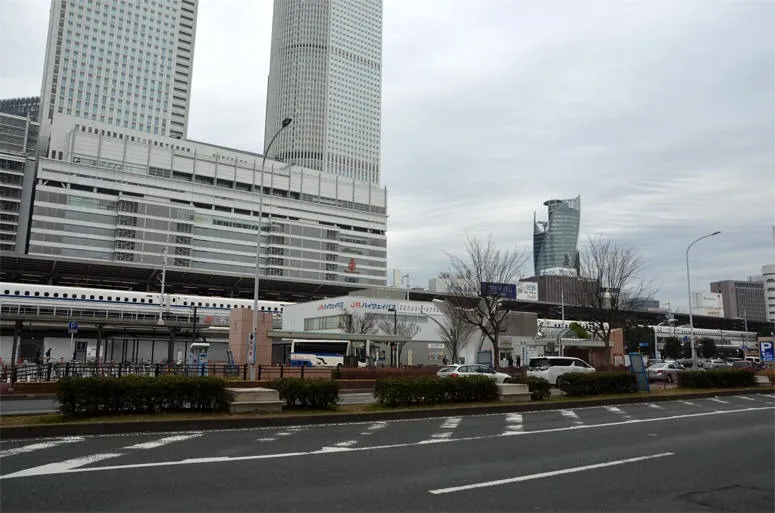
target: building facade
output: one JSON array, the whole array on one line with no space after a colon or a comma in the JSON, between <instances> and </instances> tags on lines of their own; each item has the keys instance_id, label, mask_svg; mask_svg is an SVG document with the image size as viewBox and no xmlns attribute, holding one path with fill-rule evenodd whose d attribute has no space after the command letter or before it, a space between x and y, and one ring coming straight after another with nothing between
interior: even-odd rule
<instances>
[{"instance_id":1,"label":"building facade","mask_svg":"<svg viewBox=\"0 0 775 513\"><path fill-rule=\"evenodd\" d=\"M27 116L18 116L0 112L0 251L23 252L24 246L17 243L19 239L20 227L25 228L24 216L29 212L29 205L22 202L25 185L30 193L32 189L31 179L25 180L25 176L33 176L36 162L35 158L38 136L39 124Z\"/></svg>"},{"instance_id":2,"label":"building facade","mask_svg":"<svg viewBox=\"0 0 775 513\"><path fill-rule=\"evenodd\" d=\"M274 5L270 64L265 125L265 144L279 130L284 119L291 118L294 122L278 136L271 149L269 156L307 168L373 183L380 182L380 154L382 67L382 0L329 0L325 1L275 0Z\"/></svg>"},{"instance_id":3,"label":"building facade","mask_svg":"<svg viewBox=\"0 0 775 513\"><path fill-rule=\"evenodd\" d=\"M264 194L261 223L260 274L293 279L380 285L386 285L386 190L379 186L268 160L261 176L261 155L190 141L118 129L110 125L56 114L52 126L49 153L39 161L28 242L28 255L50 255L92 261L125 262L157 269L162 265L162 249L168 249L168 267L204 272L254 276L260 195Z\"/></svg>"},{"instance_id":4,"label":"building facade","mask_svg":"<svg viewBox=\"0 0 775 513\"><path fill-rule=\"evenodd\" d=\"M728 318L734 318L757 321L767 321L766 315L764 289L764 285L762 281L746 281L724 280L726 281L712 282L710 285L711 292L721 294L722 298L724 316Z\"/></svg>"},{"instance_id":5,"label":"building facade","mask_svg":"<svg viewBox=\"0 0 775 513\"><path fill-rule=\"evenodd\" d=\"M55 114L64 114L117 127L177 138L186 138L188 121L198 0L105 0L75 1L52 0L41 94L41 122L52 120Z\"/></svg>"},{"instance_id":6,"label":"building facade","mask_svg":"<svg viewBox=\"0 0 775 513\"><path fill-rule=\"evenodd\" d=\"M22 117L28 117L34 121L38 121L40 102L40 97L23 97L21 98L16 98L0 99L0 113L10 114Z\"/></svg>"},{"instance_id":7,"label":"building facade","mask_svg":"<svg viewBox=\"0 0 775 513\"><path fill-rule=\"evenodd\" d=\"M562 274L575 273L578 268L578 260L579 256L577 248L580 222L580 196L571 199L555 200L548 200L544 204L548 209L548 221L537 221L534 213L534 245L533 249L535 275L540 276L544 274Z\"/></svg>"},{"instance_id":8,"label":"building facade","mask_svg":"<svg viewBox=\"0 0 775 513\"><path fill-rule=\"evenodd\" d=\"M763 289L765 298L766 318L767 322L775 323L775 264L762 265Z\"/></svg>"}]
</instances>

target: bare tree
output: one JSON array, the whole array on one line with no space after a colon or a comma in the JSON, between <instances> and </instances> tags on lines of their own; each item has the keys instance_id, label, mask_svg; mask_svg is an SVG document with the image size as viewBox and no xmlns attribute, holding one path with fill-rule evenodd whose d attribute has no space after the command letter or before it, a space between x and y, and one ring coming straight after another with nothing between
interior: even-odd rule
<instances>
[{"instance_id":1,"label":"bare tree","mask_svg":"<svg viewBox=\"0 0 775 513\"><path fill-rule=\"evenodd\" d=\"M375 334L378 328L379 316L372 312L364 313L354 313L346 313L340 317L339 327L344 333L355 334Z\"/></svg>"},{"instance_id":2,"label":"bare tree","mask_svg":"<svg viewBox=\"0 0 775 513\"><path fill-rule=\"evenodd\" d=\"M592 333L609 345L612 329L625 327L631 303L634 298L652 295L654 291L650 289L650 285L643 281L640 276L643 271L643 261L639 251L619 244L612 240L600 238L590 238L586 250L580 253L579 278L575 287L576 302L586 314Z\"/></svg>"},{"instance_id":3,"label":"bare tree","mask_svg":"<svg viewBox=\"0 0 775 513\"><path fill-rule=\"evenodd\" d=\"M450 296L448 301L460 311L465 322L481 331L492 344L495 364L499 362L500 355L499 346L499 335L506 330L506 319L508 311L502 308L502 302L508 298L508 290L500 285L516 283L521 277L522 268L527 259L527 253L517 248L504 251L497 248L491 235L485 243L473 234L466 237L465 251L467 255L463 258L449 254L452 275L449 281Z\"/></svg>"},{"instance_id":4,"label":"bare tree","mask_svg":"<svg viewBox=\"0 0 775 513\"><path fill-rule=\"evenodd\" d=\"M457 362L462 351L470 343L470 339L476 327L466 321L465 315L460 308L445 302L439 309L442 313L442 318L439 320L432 316L428 315L429 319L436 324L437 331L445 348L450 355L452 364Z\"/></svg>"},{"instance_id":5,"label":"bare tree","mask_svg":"<svg viewBox=\"0 0 775 513\"><path fill-rule=\"evenodd\" d=\"M414 338L420 330L420 328L415 321L405 320L400 320L396 317L392 319L384 319L379 322L379 328L384 334L405 337L406 340L400 342L396 342L397 365L401 364L402 351L407 342Z\"/></svg>"}]
</instances>

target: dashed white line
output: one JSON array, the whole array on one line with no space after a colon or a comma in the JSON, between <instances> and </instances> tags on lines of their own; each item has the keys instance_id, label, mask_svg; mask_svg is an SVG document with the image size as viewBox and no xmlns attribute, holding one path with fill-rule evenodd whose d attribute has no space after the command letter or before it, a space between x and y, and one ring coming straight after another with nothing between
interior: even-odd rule
<instances>
[{"instance_id":1,"label":"dashed white line","mask_svg":"<svg viewBox=\"0 0 775 513\"><path fill-rule=\"evenodd\" d=\"M357 440L348 440L350 441L345 441L334 444L335 447L349 447L353 445L357 444Z\"/></svg>"},{"instance_id":2,"label":"dashed white line","mask_svg":"<svg viewBox=\"0 0 775 513\"><path fill-rule=\"evenodd\" d=\"M151 449L156 448L175 442L196 438L202 436L202 433L193 433L188 435L180 435L167 437L147 442L140 443L125 447L123 449Z\"/></svg>"},{"instance_id":3,"label":"dashed white line","mask_svg":"<svg viewBox=\"0 0 775 513\"><path fill-rule=\"evenodd\" d=\"M681 400L677 402L688 405L692 406L696 406L696 403L689 401L685 400Z\"/></svg>"},{"instance_id":4,"label":"dashed white line","mask_svg":"<svg viewBox=\"0 0 775 513\"><path fill-rule=\"evenodd\" d=\"M744 396L735 396L736 398L741 399L752 401L755 401L756 399L750 397Z\"/></svg>"},{"instance_id":5,"label":"dashed white line","mask_svg":"<svg viewBox=\"0 0 775 513\"><path fill-rule=\"evenodd\" d=\"M663 409L663 407L659 405L652 403L648 403L647 406L656 409Z\"/></svg>"},{"instance_id":6,"label":"dashed white line","mask_svg":"<svg viewBox=\"0 0 775 513\"><path fill-rule=\"evenodd\" d=\"M259 438L255 441L262 442L272 442L277 440L277 439L273 437L268 437L270 438Z\"/></svg>"},{"instance_id":7,"label":"dashed white line","mask_svg":"<svg viewBox=\"0 0 775 513\"><path fill-rule=\"evenodd\" d=\"M708 398L709 401L713 401L719 403L725 404L729 404L729 401L727 401L717 398Z\"/></svg>"},{"instance_id":8,"label":"dashed white line","mask_svg":"<svg viewBox=\"0 0 775 513\"><path fill-rule=\"evenodd\" d=\"M387 422L381 421L383 422L377 422L369 426L366 431L359 433L363 436L369 436L373 434L375 432L386 427L387 426Z\"/></svg>"},{"instance_id":9,"label":"dashed white line","mask_svg":"<svg viewBox=\"0 0 775 513\"><path fill-rule=\"evenodd\" d=\"M0 458L14 455L27 453L54 447L61 445L83 441L84 437L75 436L73 437L67 437L23 446L4 450L5 451L0 451Z\"/></svg>"},{"instance_id":10,"label":"dashed white line","mask_svg":"<svg viewBox=\"0 0 775 513\"><path fill-rule=\"evenodd\" d=\"M450 439L452 435L452 431L449 431L445 432L440 432L432 434L430 438L438 440L443 439Z\"/></svg>"}]
</instances>

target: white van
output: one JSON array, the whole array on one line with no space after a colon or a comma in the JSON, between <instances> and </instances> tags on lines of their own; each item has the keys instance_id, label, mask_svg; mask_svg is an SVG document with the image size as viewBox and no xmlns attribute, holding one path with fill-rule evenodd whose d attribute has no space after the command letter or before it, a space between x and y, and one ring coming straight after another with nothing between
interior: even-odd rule
<instances>
[{"instance_id":1,"label":"white van","mask_svg":"<svg viewBox=\"0 0 775 513\"><path fill-rule=\"evenodd\" d=\"M574 372L588 373L595 372L595 368L578 358L553 356L543 356L529 359L527 374L528 376L546 379L551 385L556 385L558 377L564 374Z\"/></svg>"},{"instance_id":2,"label":"white van","mask_svg":"<svg viewBox=\"0 0 775 513\"><path fill-rule=\"evenodd\" d=\"M761 364L761 360L760 357L752 356L746 356L745 359L746 361L750 361L754 363L754 364L758 366Z\"/></svg>"}]
</instances>

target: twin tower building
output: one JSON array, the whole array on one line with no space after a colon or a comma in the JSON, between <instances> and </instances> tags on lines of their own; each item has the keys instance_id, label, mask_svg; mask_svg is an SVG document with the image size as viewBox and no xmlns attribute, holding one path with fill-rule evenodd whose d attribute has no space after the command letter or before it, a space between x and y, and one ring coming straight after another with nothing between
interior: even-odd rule
<instances>
[{"instance_id":1,"label":"twin tower building","mask_svg":"<svg viewBox=\"0 0 775 513\"><path fill-rule=\"evenodd\" d=\"M257 141L252 152L191 140L188 135L199 0L52 0L41 94L39 138L34 156L14 171L22 189L13 236L5 247L26 258L72 259L98 265L124 263L158 269L165 250L170 257L167 266L188 272L254 276L258 251L260 275L283 279L385 285L387 272L386 224L387 190L380 185L380 153L382 61L382 0L274 0L264 142ZM277 137L264 159L264 148L276 133Z\"/></svg>"}]
</instances>

